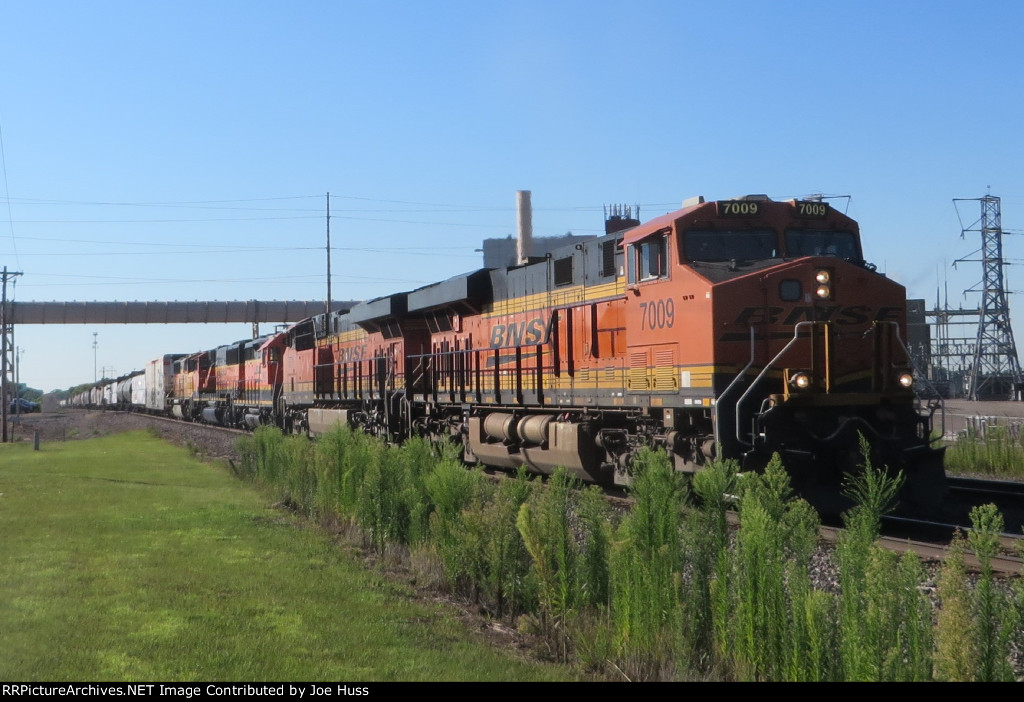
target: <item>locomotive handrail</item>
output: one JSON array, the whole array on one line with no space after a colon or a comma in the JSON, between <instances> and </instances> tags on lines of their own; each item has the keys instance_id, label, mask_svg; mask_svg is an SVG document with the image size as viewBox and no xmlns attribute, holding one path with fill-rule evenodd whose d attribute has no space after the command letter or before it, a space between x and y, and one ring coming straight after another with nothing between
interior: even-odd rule
<instances>
[{"instance_id":1,"label":"locomotive handrail","mask_svg":"<svg viewBox=\"0 0 1024 702\"><path fill-rule=\"evenodd\" d=\"M795 324L793 337L786 345L761 371L737 402L735 406L735 438L742 444L749 447L754 446L753 441L747 441L741 433L741 408L743 403L766 374L780 359L800 338L800 327L820 325L827 326L827 322L806 320ZM876 322L864 334L873 333L879 325L884 325L892 330L896 339L913 369L920 375L920 371L913 362L911 355L900 335L899 325L895 322L889 321ZM945 435L945 417L944 404L936 390L927 379L923 378L928 385L936 395L939 404L942 435ZM744 369L723 393L722 398L736 384L749 367ZM928 442L933 444L934 440L929 436Z\"/></svg>"},{"instance_id":2,"label":"locomotive handrail","mask_svg":"<svg viewBox=\"0 0 1024 702\"><path fill-rule=\"evenodd\" d=\"M430 388L425 393L433 395L436 402L440 393L445 392L451 395L457 392L466 395L465 385L472 386L472 378L474 371L479 372L480 368L475 368L470 364L463 361L461 368L455 368L456 359L471 358L473 354L479 354L483 349L465 348L408 355L409 360L418 359L422 365L425 361L428 369L435 374L430 384ZM436 370L433 365L434 359L448 359L453 364L451 368ZM459 375L461 384L458 390L453 386L443 391L437 388L443 384L447 384ZM438 378L438 375L444 374L446 369L450 372L447 377ZM460 378L465 375L468 380ZM416 376L418 380L422 376Z\"/></svg>"},{"instance_id":3,"label":"locomotive handrail","mask_svg":"<svg viewBox=\"0 0 1024 702\"><path fill-rule=\"evenodd\" d=\"M750 359L747 365L742 369L721 394L716 403L716 408L722 406L724 399L738 384L748 371L754 364L756 351L756 334L755 329L752 325L750 328ZM716 435L716 443L720 443L720 439ZM716 434L718 433L716 422Z\"/></svg>"},{"instance_id":4,"label":"locomotive handrail","mask_svg":"<svg viewBox=\"0 0 1024 702\"><path fill-rule=\"evenodd\" d=\"M799 340L800 330L801 326L827 325L827 322L811 321L805 320L795 324L793 337L779 353L767 364L764 367L737 402L735 409L735 419L736 423L735 432L737 441L746 446L753 447L753 441L748 441L741 436L740 427L740 421L741 407L743 402L765 375L786 352Z\"/></svg>"}]
</instances>

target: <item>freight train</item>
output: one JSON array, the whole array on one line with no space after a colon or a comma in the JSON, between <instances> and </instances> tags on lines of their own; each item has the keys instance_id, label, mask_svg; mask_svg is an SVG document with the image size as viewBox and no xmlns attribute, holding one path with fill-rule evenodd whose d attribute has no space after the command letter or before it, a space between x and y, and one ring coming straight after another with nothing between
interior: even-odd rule
<instances>
[{"instance_id":1,"label":"freight train","mask_svg":"<svg viewBox=\"0 0 1024 702\"><path fill-rule=\"evenodd\" d=\"M396 442L415 435L459 443L468 462L548 474L563 466L586 482L628 486L634 455L645 445L666 450L677 470L693 472L718 457L737 460L744 470L760 470L778 452L799 492L834 491L844 475L862 463L860 437L871 443L871 461L907 475L903 504L932 504L944 489L943 453L931 431L936 406L921 406L906 343L906 290L864 261L858 224L822 199L779 201L753 195L721 201L687 200L681 209L642 223L625 215L609 217L604 235L513 267L481 269L414 290L362 302L348 309L315 316L278 333L193 354L165 356L148 364L135 394L132 376L84 399L140 407L190 420L250 428L268 424L314 436L342 423Z\"/></svg>"}]
</instances>

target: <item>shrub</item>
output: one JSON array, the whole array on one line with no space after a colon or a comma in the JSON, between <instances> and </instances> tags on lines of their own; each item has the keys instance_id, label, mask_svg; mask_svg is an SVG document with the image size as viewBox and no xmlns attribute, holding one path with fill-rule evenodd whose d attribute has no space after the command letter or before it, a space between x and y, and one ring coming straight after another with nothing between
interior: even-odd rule
<instances>
[{"instance_id":1,"label":"shrub","mask_svg":"<svg viewBox=\"0 0 1024 702\"><path fill-rule=\"evenodd\" d=\"M467 562L467 555L470 549L464 547L461 541L466 532L463 511L469 509L474 500L482 499L485 486L482 481L482 474L478 471L469 471L455 461L443 460L425 480L424 485L434 509L429 519L431 540L435 546L443 564L445 573L450 585L457 588L463 582L467 580L472 569L471 564Z\"/></svg>"},{"instance_id":2,"label":"shrub","mask_svg":"<svg viewBox=\"0 0 1024 702\"><path fill-rule=\"evenodd\" d=\"M371 544L376 551L383 552L387 544L405 544L409 542L411 510L406 489L407 470L400 454L395 448L384 447L374 451L373 460L367 467L363 476L363 483L359 492L357 511L358 521L369 537Z\"/></svg>"},{"instance_id":3,"label":"shrub","mask_svg":"<svg viewBox=\"0 0 1024 702\"><path fill-rule=\"evenodd\" d=\"M698 669L707 670L712 666L711 655L714 638L714 588L716 584L727 589L729 577L729 534L727 513L735 498L738 466L735 461L717 460L692 476L691 485L700 507L689 511L683 533L684 551L688 556L688 577L683 580L684 635L691 649L691 664Z\"/></svg>"},{"instance_id":4,"label":"shrub","mask_svg":"<svg viewBox=\"0 0 1024 702\"><path fill-rule=\"evenodd\" d=\"M976 646L979 660L977 679L986 682L1013 681L1013 672L1009 662L1010 643L1018 622L1012 602L994 586L991 560L1000 550L999 538L1003 530L1003 519L994 505L990 504L971 509L972 530L968 534L967 539L979 562L981 573L973 594L974 600L973 612L976 623L975 632L977 636Z\"/></svg>"},{"instance_id":5,"label":"shrub","mask_svg":"<svg viewBox=\"0 0 1024 702\"><path fill-rule=\"evenodd\" d=\"M672 471L667 454L644 449L635 459L632 491L635 502L633 508L618 530L612 560L612 607L617 631L620 658L638 666L631 678L649 678L662 671L677 651L680 628L680 585L682 570L682 554L680 534L681 512L686 493L681 475Z\"/></svg>"},{"instance_id":6,"label":"shrub","mask_svg":"<svg viewBox=\"0 0 1024 702\"><path fill-rule=\"evenodd\" d=\"M740 524L730 582L733 589L731 608L721 607L719 614L730 617L729 623L724 622L716 629L732 640L725 648L729 651L732 665L740 677L756 680L827 680L833 675L827 650L831 638L829 630L823 625L822 616L827 610L822 599L812 594L808 571L817 538L818 520L816 514L804 500L794 499L788 476L777 453L767 465L763 474L746 476L740 500Z\"/></svg>"},{"instance_id":7,"label":"shrub","mask_svg":"<svg viewBox=\"0 0 1024 702\"><path fill-rule=\"evenodd\" d=\"M935 666L935 673L938 680L949 682L969 682L974 680L978 667L979 653L976 646L976 623L971 614L971 598L966 578L965 555L966 543L962 534L958 533L952 542L949 554L943 562L938 581L938 592L942 606L937 612Z\"/></svg>"},{"instance_id":8,"label":"shrub","mask_svg":"<svg viewBox=\"0 0 1024 702\"><path fill-rule=\"evenodd\" d=\"M534 493L534 498L522 503L515 523L533 562L533 571L537 579L542 610L544 614L560 618L577 605L578 590L576 586L578 581L577 566L580 554L569 524L571 494L579 487L564 469L558 469L544 488Z\"/></svg>"},{"instance_id":9,"label":"shrub","mask_svg":"<svg viewBox=\"0 0 1024 702\"><path fill-rule=\"evenodd\" d=\"M930 620L923 614L926 603L917 587L921 572L915 556L909 555L901 561L874 545L880 529L882 516L891 508L903 482L903 474L891 475L883 468L874 467L870 459L870 447L861 436L862 471L855 476L847 475L844 481L844 493L857 502L843 517L846 528L840 538L837 551L840 562L841 595L840 602L841 657L845 679L855 681L912 680L928 679L930 675Z\"/></svg>"}]
</instances>

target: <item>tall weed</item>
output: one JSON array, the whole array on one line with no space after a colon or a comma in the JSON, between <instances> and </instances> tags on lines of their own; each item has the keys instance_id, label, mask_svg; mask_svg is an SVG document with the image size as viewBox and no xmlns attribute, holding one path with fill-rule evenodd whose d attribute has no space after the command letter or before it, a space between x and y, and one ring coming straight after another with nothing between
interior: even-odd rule
<instances>
[{"instance_id":1,"label":"tall weed","mask_svg":"<svg viewBox=\"0 0 1024 702\"><path fill-rule=\"evenodd\" d=\"M945 462L948 470L957 472L985 473L1000 476L1024 476L1024 437L1017 426L1011 427L990 426L981 434L975 431L968 432L947 449Z\"/></svg>"},{"instance_id":2,"label":"tall weed","mask_svg":"<svg viewBox=\"0 0 1024 702\"><path fill-rule=\"evenodd\" d=\"M429 521L434 508L427 485L427 481L442 460L453 460L454 456L439 455L426 439L416 437L407 441L399 448L399 459L404 468L406 482L403 493L409 512L409 529L407 537L408 544L416 544L425 541L429 536Z\"/></svg>"},{"instance_id":3,"label":"tall weed","mask_svg":"<svg viewBox=\"0 0 1024 702\"><path fill-rule=\"evenodd\" d=\"M264 484L274 484L280 465L279 450L284 440L282 432L274 426L261 426L250 436L242 437L235 443L240 455L243 474Z\"/></svg>"},{"instance_id":4,"label":"tall weed","mask_svg":"<svg viewBox=\"0 0 1024 702\"><path fill-rule=\"evenodd\" d=\"M359 494L357 516L360 524L367 534L374 549L381 553L388 544L409 544L411 514L410 501L406 492L407 484L407 470L398 451L393 448L379 445L374 448L372 458L364 474L364 481Z\"/></svg>"},{"instance_id":5,"label":"tall weed","mask_svg":"<svg viewBox=\"0 0 1024 702\"><path fill-rule=\"evenodd\" d=\"M930 677L930 623L923 613L926 602L917 587L920 572L916 557L909 556L902 561L874 545L880 530L882 516L892 508L903 481L903 474L891 475L883 468L875 468L870 459L870 446L861 436L862 470L857 476L846 475L843 492L857 504L842 516L846 527L840 538L837 551L840 562L841 597L840 602L841 654L844 679L852 681L920 680Z\"/></svg>"},{"instance_id":6,"label":"tall weed","mask_svg":"<svg viewBox=\"0 0 1024 702\"><path fill-rule=\"evenodd\" d=\"M935 675L938 680L948 682L972 682L978 669L980 656L976 642L978 637L976 631L977 623L972 614L971 593L967 582L965 558L966 541L961 532L953 540L948 557L943 561L938 581L938 592L942 607L937 611L935 665Z\"/></svg>"},{"instance_id":7,"label":"tall weed","mask_svg":"<svg viewBox=\"0 0 1024 702\"><path fill-rule=\"evenodd\" d=\"M762 504L753 501L742 506L736 556L736 599L734 632L737 670L742 678L748 680L781 680L785 656L783 645L786 628L786 604L783 582L782 535L777 521Z\"/></svg>"},{"instance_id":8,"label":"tall weed","mask_svg":"<svg viewBox=\"0 0 1024 702\"><path fill-rule=\"evenodd\" d=\"M636 668L629 677L633 679L647 679L661 673L677 652L681 627L680 585L683 563L680 534L681 514L686 492L681 475L673 471L665 452L640 451L634 465L635 472L631 491L635 501L633 508L618 530L612 560L612 608L619 639L619 657L622 662Z\"/></svg>"},{"instance_id":9,"label":"tall weed","mask_svg":"<svg viewBox=\"0 0 1024 702\"><path fill-rule=\"evenodd\" d=\"M516 479L501 480L497 488L479 482L472 498L455 517L450 510L455 506L450 498L459 499L461 486L449 476L442 490L450 490L436 505L438 515L432 523L438 536L437 542L451 582L457 586L467 587L476 601L483 598L499 617L528 610L535 597L535 588L530 578L530 557L516 525L521 506L529 497L532 486L522 470ZM458 528L458 532L446 531L453 527ZM439 486L432 482L435 489Z\"/></svg>"},{"instance_id":10,"label":"tall weed","mask_svg":"<svg viewBox=\"0 0 1024 702\"><path fill-rule=\"evenodd\" d=\"M831 677L826 649L829 643L828 630L822 626L823 601L813 595L808 570L817 538L818 517L805 501L794 499L788 476L777 453L767 465L763 474L746 476L740 502L740 523L731 578L733 588L731 614L724 608L719 614L729 614L730 620L715 628L732 639L728 648L732 665L739 678L754 680L817 680Z\"/></svg>"},{"instance_id":11,"label":"tall weed","mask_svg":"<svg viewBox=\"0 0 1024 702\"><path fill-rule=\"evenodd\" d=\"M461 543L466 533L464 513L474 502L485 498L485 484L481 472L467 470L455 460L442 460L423 482L433 508L430 518L430 538L440 556L449 584L457 589L468 584L469 576L474 569L467 559L472 549L467 548Z\"/></svg>"},{"instance_id":12,"label":"tall weed","mask_svg":"<svg viewBox=\"0 0 1024 702\"><path fill-rule=\"evenodd\" d=\"M315 500L318 478L315 466L312 460L313 446L305 436L293 436L285 438L279 449L280 470L278 477L281 501L305 516L313 516L315 512Z\"/></svg>"},{"instance_id":13,"label":"tall weed","mask_svg":"<svg viewBox=\"0 0 1024 702\"><path fill-rule=\"evenodd\" d=\"M1017 613L1008 598L995 587L993 580L992 558L999 554L999 538L1003 531L1003 519L995 505L989 504L971 509L972 530L966 536L980 564L980 577L973 592L977 640L976 644L979 660L977 679L984 682L1013 681L1013 672L1009 662L1010 643L1018 624Z\"/></svg>"},{"instance_id":14,"label":"tall weed","mask_svg":"<svg viewBox=\"0 0 1024 702\"><path fill-rule=\"evenodd\" d=\"M537 579L542 612L554 618L560 618L575 607L579 596L577 567L580 557L579 548L570 527L571 498L578 486L564 469L558 469L543 489L535 492L533 498L523 503L517 516L517 527L533 562L533 570Z\"/></svg>"},{"instance_id":15,"label":"tall weed","mask_svg":"<svg viewBox=\"0 0 1024 702\"><path fill-rule=\"evenodd\" d=\"M579 565L581 561L581 549L570 526L570 520L577 511L578 483L563 469L558 469L543 489L538 490L520 507L516 524L524 544L532 559L532 570L538 589L542 630L559 661L568 657L568 635L564 626L570 615L576 612L581 598Z\"/></svg>"},{"instance_id":16,"label":"tall weed","mask_svg":"<svg viewBox=\"0 0 1024 702\"><path fill-rule=\"evenodd\" d=\"M729 563L729 532L727 514L735 499L738 465L735 461L716 460L692 476L691 486L700 507L687 513L683 535L684 551L688 556L689 577L684 579L682 601L685 608L684 635L691 648L691 663L696 669L709 670L712 664L711 654L714 640L714 589L717 584L727 588Z\"/></svg>"},{"instance_id":17,"label":"tall weed","mask_svg":"<svg viewBox=\"0 0 1024 702\"><path fill-rule=\"evenodd\" d=\"M599 487L592 486L582 492L578 509L580 536L580 551L578 569L578 602L585 606L593 608L606 608L610 606L610 564L612 545L613 514Z\"/></svg>"}]
</instances>

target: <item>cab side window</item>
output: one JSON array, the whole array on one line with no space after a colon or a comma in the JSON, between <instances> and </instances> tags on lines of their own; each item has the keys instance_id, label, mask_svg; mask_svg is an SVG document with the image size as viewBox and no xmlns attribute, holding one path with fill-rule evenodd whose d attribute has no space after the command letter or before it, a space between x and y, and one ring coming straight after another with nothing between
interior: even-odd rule
<instances>
[{"instance_id":1,"label":"cab side window","mask_svg":"<svg viewBox=\"0 0 1024 702\"><path fill-rule=\"evenodd\" d=\"M628 282L632 284L666 277L668 272L666 236L654 236L630 246L628 253Z\"/></svg>"}]
</instances>

